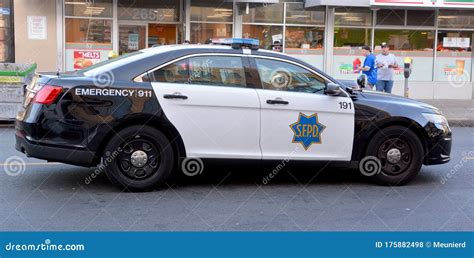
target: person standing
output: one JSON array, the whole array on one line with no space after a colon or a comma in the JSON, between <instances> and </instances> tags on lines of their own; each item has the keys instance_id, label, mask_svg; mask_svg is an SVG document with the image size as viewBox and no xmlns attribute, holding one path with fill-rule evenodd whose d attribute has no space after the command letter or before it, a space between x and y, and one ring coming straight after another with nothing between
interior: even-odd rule
<instances>
[{"instance_id":1,"label":"person standing","mask_svg":"<svg viewBox=\"0 0 474 258\"><path fill-rule=\"evenodd\" d=\"M272 45L272 50L276 52L282 52L282 45L280 41L274 41Z\"/></svg>"},{"instance_id":2,"label":"person standing","mask_svg":"<svg viewBox=\"0 0 474 258\"><path fill-rule=\"evenodd\" d=\"M377 75L376 90L382 92L391 93L392 91L394 80L393 82L394 69L398 67L398 64L394 55L389 52L389 47L384 41L381 45L382 52L376 56L377 71Z\"/></svg>"},{"instance_id":3,"label":"person standing","mask_svg":"<svg viewBox=\"0 0 474 258\"><path fill-rule=\"evenodd\" d=\"M362 53L365 57L365 59L362 66L359 66L356 70L356 72L363 71L361 72L367 76L367 84L365 87L372 89L373 87L377 82L377 70L375 61L376 59L375 55L373 55L370 47L368 46L363 46L362 49Z\"/></svg>"}]
</instances>

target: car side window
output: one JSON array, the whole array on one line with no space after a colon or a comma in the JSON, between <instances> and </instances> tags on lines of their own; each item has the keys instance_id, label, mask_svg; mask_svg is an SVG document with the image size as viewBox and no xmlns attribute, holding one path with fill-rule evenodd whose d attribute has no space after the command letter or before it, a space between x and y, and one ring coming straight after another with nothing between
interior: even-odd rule
<instances>
[{"instance_id":1,"label":"car side window","mask_svg":"<svg viewBox=\"0 0 474 258\"><path fill-rule=\"evenodd\" d=\"M158 70L153 73L154 81L158 82L177 83L183 83L195 85L206 85L234 87L246 87L245 73L241 57L227 56L198 56L188 58L169 65Z\"/></svg>"},{"instance_id":2,"label":"car side window","mask_svg":"<svg viewBox=\"0 0 474 258\"><path fill-rule=\"evenodd\" d=\"M152 73L153 81L157 82L174 83L189 83L188 59L184 59L166 66L160 69L155 71Z\"/></svg>"},{"instance_id":3,"label":"car side window","mask_svg":"<svg viewBox=\"0 0 474 258\"><path fill-rule=\"evenodd\" d=\"M246 87L245 74L241 57L225 56L200 56L198 57L193 57L189 58L190 83L200 85L217 85L232 87Z\"/></svg>"},{"instance_id":4,"label":"car side window","mask_svg":"<svg viewBox=\"0 0 474 258\"><path fill-rule=\"evenodd\" d=\"M295 92L314 93L324 94L324 90L326 86L326 81L318 75L308 70L296 65L282 61L260 58L256 58L255 60L262 85L264 89Z\"/></svg>"}]
</instances>

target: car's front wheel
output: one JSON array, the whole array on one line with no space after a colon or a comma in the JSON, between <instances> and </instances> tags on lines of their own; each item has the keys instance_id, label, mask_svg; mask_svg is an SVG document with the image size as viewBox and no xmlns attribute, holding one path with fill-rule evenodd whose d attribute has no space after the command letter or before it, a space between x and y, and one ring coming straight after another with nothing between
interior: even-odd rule
<instances>
[{"instance_id":1,"label":"car's front wheel","mask_svg":"<svg viewBox=\"0 0 474 258\"><path fill-rule=\"evenodd\" d=\"M411 130L407 128L399 126L391 126L381 130L374 136L367 147L366 157L375 158L379 169L369 177L379 184L392 186L405 184L412 180L419 172L421 168L423 159L423 146L418 136ZM363 172L363 163L360 167L361 172Z\"/></svg>"},{"instance_id":2,"label":"car's front wheel","mask_svg":"<svg viewBox=\"0 0 474 258\"><path fill-rule=\"evenodd\" d=\"M170 174L173 168L173 164L174 156L171 144L165 135L160 131L152 127L146 126L133 126L123 129L115 134L109 142L104 152L102 163L104 165L106 174L110 181L115 184L131 191L143 191L150 190L163 184Z\"/></svg>"}]
</instances>

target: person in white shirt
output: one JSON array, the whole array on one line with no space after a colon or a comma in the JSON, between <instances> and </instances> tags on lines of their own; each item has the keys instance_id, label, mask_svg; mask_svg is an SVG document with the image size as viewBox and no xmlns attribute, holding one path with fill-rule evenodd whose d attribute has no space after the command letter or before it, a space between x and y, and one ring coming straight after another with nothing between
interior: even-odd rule
<instances>
[{"instance_id":1,"label":"person in white shirt","mask_svg":"<svg viewBox=\"0 0 474 258\"><path fill-rule=\"evenodd\" d=\"M394 80L393 82L394 69L398 67L398 64L394 55L389 52L389 47L384 41L381 45L382 53L376 56L377 76L376 90L383 92L391 93L392 91Z\"/></svg>"}]
</instances>

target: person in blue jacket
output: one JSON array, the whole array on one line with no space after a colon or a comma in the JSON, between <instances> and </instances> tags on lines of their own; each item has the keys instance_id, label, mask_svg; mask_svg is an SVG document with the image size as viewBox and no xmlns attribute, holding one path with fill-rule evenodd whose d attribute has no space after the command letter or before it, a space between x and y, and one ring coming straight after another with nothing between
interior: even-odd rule
<instances>
[{"instance_id":1,"label":"person in blue jacket","mask_svg":"<svg viewBox=\"0 0 474 258\"><path fill-rule=\"evenodd\" d=\"M363 46L362 49L362 53L365 57L365 59L363 65L359 67L356 71L360 71L367 76L367 83L366 88L372 89L375 84L376 86L377 80L377 79L376 56L372 54L371 48L368 46Z\"/></svg>"}]
</instances>

